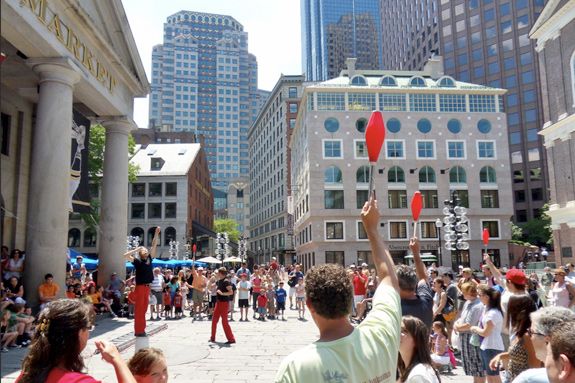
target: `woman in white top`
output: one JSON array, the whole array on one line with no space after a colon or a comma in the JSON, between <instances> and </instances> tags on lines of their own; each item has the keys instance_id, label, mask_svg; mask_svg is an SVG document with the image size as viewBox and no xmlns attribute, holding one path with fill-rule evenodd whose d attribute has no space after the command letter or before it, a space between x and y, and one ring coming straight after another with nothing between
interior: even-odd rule
<instances>
[{"instance_id":1,"label":"woman in white top","mask_svg":"<svg viewBox=\"0 0 575 383\"><path fill-rule=\"evenodd\" d=\"M570 283L565 280L566 273L561 267L555 271L555 278L557 282L553 284L550 291L551 299L551 305L560 307L571 308L575 303L575 289ZM572 299L570 299L570 295L572 295Z\"/></svg>"},{"instance_id":2,"label":"woman in white top","mask_svg":"<svg viewBox=\"0 0 575 383\"><path fill-rule=\"evenodd\" d=\"M433 280L433 284L432 288L435 293L433 300L433 321L439 321L445 324L445 320L442 314L442 312L445 307L447 300L447 295L445 291L445 287L443 279L444 278L438 277Z\"/></svg>"},{"instance_id":3,"label":"woman in white top","mask_svg":"<svg viewBox=\"0 0 575 383\"><path fill-rule=\"evenodd\" d=\"M24 267L24 259L20 250L14 249L11 253L10 258L7 263L5 272L4 273L4 280L8 280L12 277L16 277L19 281L23 273Z\"/></svg>"},{"instance_id":4,"label":"woman in white top","mask_svg":"<svg viewBox=\"0 0 575 383\"><path fill-rule=\"evenodd\" d=\"M478 326L473 326L468 330L473 334L480 336L480 346L483 368L487 376L487 383L501 383L501 379L499 373L499 366L494 370L490 368L489 364L492 359L500 353L505 350L501 334L503 327L503 316L500 303L501 299L501 294L496 290L485 285L478 286L479 294L479 298L485 307Z\"/></svg>"},{"instance_id":5,"label":"woman in white top","mask_svg":"<svg viewBox=\"0 0 575 383\"><path fill-rule=\"evenodd\" d=\"M402 319L400 345L399 349L400 357L398 360L398 367L400 376L398 381L402 383L440 383L441 381L438 373L433 367L429 348L423 345L427 345L429 340L429 331L424 322L417 318L412 316L404 316Z\"/></svg>"}]
</instances>

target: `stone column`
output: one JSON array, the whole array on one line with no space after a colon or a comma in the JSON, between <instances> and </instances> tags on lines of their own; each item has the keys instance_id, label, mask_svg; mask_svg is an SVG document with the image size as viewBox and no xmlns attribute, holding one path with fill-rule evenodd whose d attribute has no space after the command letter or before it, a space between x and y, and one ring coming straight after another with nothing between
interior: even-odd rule
<instances>
[{"instance_id":1,"label":"stone column","mask_svg":"<svg viewBox=\"0 0 575 383\"><path fill-rule=\"evenodd\" d=\"M125 279L125 261L122 256L126 252L128 201L128 163L129 159L128 146L128 136L134 125L128 119L116 118L101 123L106 129L106 133L100 214L99 251L98 284L106 285L112 272L116 272L121 279Z\"/></svg>"},{"instance_id":2,"label":"stone column","mask_svg":"<svg viewBox=\"0 0 575 383\"><path fill-rule=\"evenodd\" d=\"M60 287L60 295L64 297L69 206L68 196L70 173L71 131L73 116L73 87L80 79L79 73L74 70L74 66L68 59L55 58L53 59L31 59L27 62L39 76L39 99L36 111L36 121L33 133L33 148L31 154L30 176L27 219L25 271L24 285L28 302L35 308L39 302L37 287L43 282L45 274L50 273L54 275L54 280Z\"/></svg>"}]
</instances>

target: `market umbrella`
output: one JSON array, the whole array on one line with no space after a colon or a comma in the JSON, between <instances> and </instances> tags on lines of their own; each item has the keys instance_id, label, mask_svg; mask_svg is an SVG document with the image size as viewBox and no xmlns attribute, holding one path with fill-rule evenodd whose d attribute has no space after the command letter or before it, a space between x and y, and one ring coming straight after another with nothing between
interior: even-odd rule
<instances>
[{"instance_id":1,"label":"market umbrella","mask_svg":"<svg viewBox=\"0 0 575 383\"><path fill-rule=\"evenodd\" d=\"M234 256L232 257L226 258L222 261L225 263L231 263L242 262L242 259L236 256Z\"/></svg>"},{"instance_id":2,"label":"market umbrella","mask_svg":"<svg viewBox=\"0 0 575 383\"><path fill-rule=\"evenodd\" d=\"M214 257L210 256L202 258L198 261L210 264L221 264L222 262Z\"/></svg>"}]
</instances>

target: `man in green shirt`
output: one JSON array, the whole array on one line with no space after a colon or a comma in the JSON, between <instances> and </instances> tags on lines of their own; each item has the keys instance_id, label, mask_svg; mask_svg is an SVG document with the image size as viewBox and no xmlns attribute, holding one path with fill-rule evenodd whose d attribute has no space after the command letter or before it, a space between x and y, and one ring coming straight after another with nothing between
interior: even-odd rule
<instances>
[{"instance_id":1,"label":"man in green shirt","mask_svg":"<svg viewBox=\"0 0 575 383\"><path fill-rule=\"evenodd\" d=\"M380 282L373 298L371 311L360 325L354 328L349 321L353 290L345 270L339 265L329 264L313 267L305 276L306 303L320 333L319 340L312 344L287 356L280 366L275 381L284 383L293 382L395 382L400 335L401 313L398 283L390 253L378 232L380 217L376 201L370 199L363 207L361 217L371 245L374 262Z\"/></svg>"}]
</instances>

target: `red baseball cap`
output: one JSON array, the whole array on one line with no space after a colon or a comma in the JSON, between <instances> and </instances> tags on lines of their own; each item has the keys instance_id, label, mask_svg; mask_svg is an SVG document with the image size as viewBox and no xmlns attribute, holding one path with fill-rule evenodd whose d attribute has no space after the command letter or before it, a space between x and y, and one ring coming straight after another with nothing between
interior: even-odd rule
<instances>
[{"instance_id":1,"label":"red baseball cap","mask_svg":"<svg viewBox=\"0 0 575 383\"><path fill-rule=\"evenodd\" d=\"M522 285L522 286L526 285L527 279L524 272L522 270L518 269L510 269L506 274L506 280L518 285Z\"/></svg>"}]
</instances>

